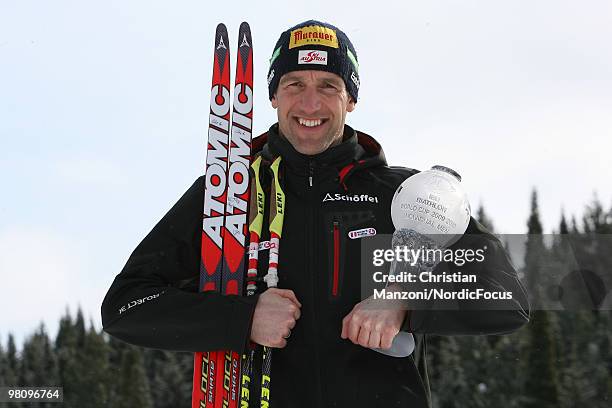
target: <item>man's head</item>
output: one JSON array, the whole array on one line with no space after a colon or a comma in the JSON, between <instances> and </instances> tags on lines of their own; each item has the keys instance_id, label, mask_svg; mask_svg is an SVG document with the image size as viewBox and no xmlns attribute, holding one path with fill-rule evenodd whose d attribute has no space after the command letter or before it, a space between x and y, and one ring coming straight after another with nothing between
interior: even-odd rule
<instances>
[{"instance_id":1,"label":"man's head","mask_svg":"<svg viewBox=\"0 0 612 408\"><path fill-rule=\"evenodd\" d=\"M343 134L346 113L353 111L358 96L359 82L357 56L353 46L344 33L332 25L316 21L310 20L293 27L281 34L272 56L268 75L269 95L273 107L277 109L280 132L301 153L311 155L319 153L340 142Z\"/></svg>"}]
</instances>

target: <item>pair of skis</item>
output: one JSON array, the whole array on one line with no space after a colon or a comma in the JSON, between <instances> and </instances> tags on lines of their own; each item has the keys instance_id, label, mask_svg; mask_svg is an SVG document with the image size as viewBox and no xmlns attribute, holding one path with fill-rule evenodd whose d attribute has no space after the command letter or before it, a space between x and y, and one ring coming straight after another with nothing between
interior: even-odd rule
<instances>
[{"instance_id":1,"label":"pair of skis","mask_svg":"<svg viewBox=\"0 0 612 408\"><path fill-rule=\"evenodd\" d=\"M230 100L230 57L228 33L224 24L218 24L216 31L209 119L202 232L200 278L199 287L201 291L213 291L228 295L242 295L245 273L247 278L247 296L253 295L256 289L258 244L262 229L265 194L259 182L261 158L257 159L251 167L251 143L253 112L253 57L251 32L248 24L243 22L239 29L237 66L233 92L233 104ZM251 344L244 356L239 356L237 352L229 350L201 352L195 353L192 401L192 408L227 408L248 407L250 382L255 347ZM273 195L274 216L270 215L271 245L269 272L267 276L275 276L278 257L278 245L281 233L284 210L284 195L279 183L278 166L281 158L277 158L271 166L278 194ZM269 390L270 368L264 359L261 407L269 406ZM256 195L256 206L248 220L251 187ZM249 252L248 273L245 262L248 232L249 236ZM276 281L267 279L268 287L276 286ZM250 177L249 167L254 174Z\"/></svg>"},{"instance_id":2,"label":"pair of skis","mask_svg":"<svg viewBox=\"0 0 612 408\"><path fill-rule=\"evenodd\" d=\"M239 30L238 54L235 79L233 105L230 99L230 61L229 38L225 25L219 24L216 30L209 119L202 232L200 279L200 291L215 291L227 295L242 295L244 261L249 193L249 174L253 105L253 58L250 28L247 23L242 23ZM200 352L195 354L192 400L192 408L203 408L238 407L239 394L240 356L233 350ZM230 107L232 112L230 121Z\"/></svg>"}]
</instances>

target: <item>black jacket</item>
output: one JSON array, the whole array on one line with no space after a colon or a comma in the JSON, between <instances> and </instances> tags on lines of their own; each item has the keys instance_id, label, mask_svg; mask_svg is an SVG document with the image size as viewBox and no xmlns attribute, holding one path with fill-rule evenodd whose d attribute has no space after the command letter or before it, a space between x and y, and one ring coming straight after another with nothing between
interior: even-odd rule
<instances>
[{"instance_id":1,"label":"black jacket","mask_svg":"<svg viewBox=\"0 0 612 408\"><path fill-rule=\"evenodd\" d=\"M415 310L408 313L403 328L415 334L416 351L407 358L388 357L340 338L342 320L361 299L360 284L360 239L348 239L348 232L373 226L379 234L390 234L394 231L389 212L391 198L401 182L417 172L411 169L387 166L381 147L372 137L346 127L343 143L315 156L304 156L277 134L276 124L269 132L253 140L253 151L261 150L265 158L282 155L286 210L279 260L279 287L293 290L302 304L301 315L285 349L274 350L271 387L271 404L273 408L306 407L430 407L430 396L425 364L425 334L496 334L512 332L528 321L528 306L525 293L499 241L472 218L465 236L455 246L488 245L486 262L470 266L468 272L479 275L479 288L513 291L514 297L508 310L463 310L455 311ZM249 336L252 316L257 299L197 292L201 239L201 212L203 200L203 177L200 177L137 247L107 293L102 306L102 320L105 331L127 342L143 346L170 350L197 351L224 349L243 350ZM260 251L260 275L264 276L267 263L267 251ZM256 372L252 384L261 384Z\"/></svg>"}]
</instances>

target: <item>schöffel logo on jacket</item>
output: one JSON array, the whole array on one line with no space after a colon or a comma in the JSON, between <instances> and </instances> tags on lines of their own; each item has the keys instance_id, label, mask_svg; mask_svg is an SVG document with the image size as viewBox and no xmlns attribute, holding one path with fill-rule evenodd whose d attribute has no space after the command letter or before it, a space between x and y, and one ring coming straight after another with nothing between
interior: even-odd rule
<instances>
[{"instance_id":1,"label":"sch\u00f6ffel logo on jacket","mask_svg":"<svg viewBox=\"0 0 612 408\"><path fill-rule=\"evenodd\" d=\"M374 196L369 196L368 194L364 194L346 195L338 193L332 194L327 192L325 196L321 202L334 201L339 201L362 202L367 202L378 203L378 197Z\"/></svg>"}]
</instances>

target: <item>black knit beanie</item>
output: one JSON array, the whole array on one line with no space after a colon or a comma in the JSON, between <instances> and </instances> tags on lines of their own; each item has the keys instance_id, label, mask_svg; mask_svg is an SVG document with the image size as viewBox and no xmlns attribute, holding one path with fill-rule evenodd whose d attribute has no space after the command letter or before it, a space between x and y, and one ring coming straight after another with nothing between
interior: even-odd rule
<instances>
[{"instance_id":1,"label":"black knit beanie","mask_svg":"<svg viewBox=\"0 0 612 408\"><path fill-rule=\"evenodd\" d=\"M320 70L337 74L343 79L348 92L357 103L359 85L358 60L354 47L346 35L335 26L315 20L310 20L299 24L282 33L276 44L270 62L270 67L268 73L269 98L272 99L276 91L281 77L288 72L303 70Z\"/></svg>"}]
</instances>

